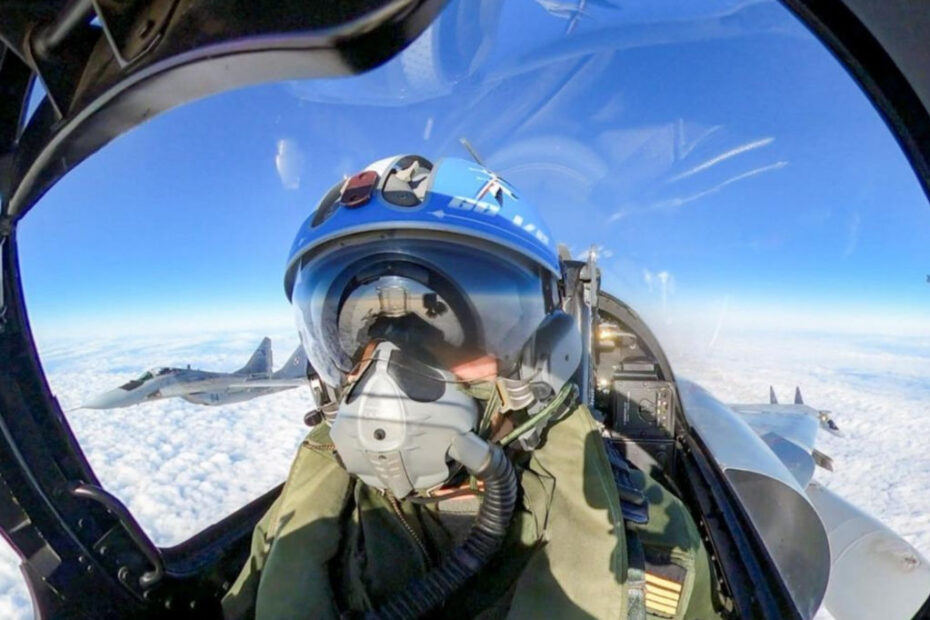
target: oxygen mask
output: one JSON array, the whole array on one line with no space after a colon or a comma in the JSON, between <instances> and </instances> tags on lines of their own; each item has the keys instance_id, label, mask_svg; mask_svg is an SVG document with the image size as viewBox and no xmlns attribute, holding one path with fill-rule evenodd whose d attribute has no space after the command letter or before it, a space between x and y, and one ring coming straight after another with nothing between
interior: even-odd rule
<instances>
[{"instance_id":1,"label":"oxygen mask","mask_svg":"<svg viewBox=\"0 0 930 620\"><path fill-rule=\"evenodd\" d=\"M473 472L479 470L489 454L490 446L473 432L478 422L479 410L477 401L459 387L460 380L449 371L425 363L421 357L412 355L392 342L382 340L367 349L350 385L346 387L331 429L331 437L346 469L370 486L389 491L396 497L403 498L415 491L424 492L443 484L450 478L460 463Z\"/></svg>"}]
</instances>

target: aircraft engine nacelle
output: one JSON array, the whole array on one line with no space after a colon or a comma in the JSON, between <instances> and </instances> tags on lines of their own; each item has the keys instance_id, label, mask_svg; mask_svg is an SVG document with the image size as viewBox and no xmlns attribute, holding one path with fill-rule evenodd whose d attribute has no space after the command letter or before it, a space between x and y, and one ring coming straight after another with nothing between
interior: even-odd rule
<instances>
[{"instance_id":1,"label":"aircraft engine nacelle","mask_svg":"<svg viewBox=\"0 0 930 620\"><path fill-rule=\"evenodd\" d=\"M838 620L862 620L880 618L887 620L903 620L913 618L930 594L930 564L911 545L880 522L818 483L811 483L805 490L828 532L831 556L831 571L824 603L830 613Z\"/></svg>"},{"instance_id":2,"label":"aircraft engine nacelle","mask_svg":"<svg viewBox=\"0 0 930 620\"><path fill-rule=\"evenodd\" d=\"M830 570L830 552L827 534L814 507L795 477L778 457L739 414L696 384L679 378L677 384L686 419L703 441L735 492L769 554L802 617L808 619L816 614L826 593Z\"/></svg>"}]
</instances>

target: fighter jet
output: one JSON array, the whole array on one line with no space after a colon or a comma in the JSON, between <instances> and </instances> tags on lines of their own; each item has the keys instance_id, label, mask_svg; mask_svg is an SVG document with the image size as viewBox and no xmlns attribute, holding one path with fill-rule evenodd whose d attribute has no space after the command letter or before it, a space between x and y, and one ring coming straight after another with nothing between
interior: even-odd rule
<instances>
[{"instance_id":1,"label":"fighter jet","mask_svg":"<svg viewBox=\"0 0 930 620\"><path fill-rule=\"evenodd\" d=\"M302 347L298 346L282 368L273 373L271 340L265 337L246 364L237 371L230 373L216 372L184 368L163 367L151 369L117 388L100 394L83 404L81 408L94 409L108 409L126 407L164 398L178 397L195 404L214 406L243 401L307 384L307 360Z\"/></svg>"}]
</instances>

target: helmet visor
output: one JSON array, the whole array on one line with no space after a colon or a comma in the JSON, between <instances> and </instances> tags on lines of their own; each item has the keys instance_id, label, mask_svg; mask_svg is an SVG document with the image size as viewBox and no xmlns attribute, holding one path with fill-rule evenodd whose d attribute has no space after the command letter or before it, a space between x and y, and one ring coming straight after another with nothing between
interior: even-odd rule
<instances>
[{"instance_id":1,"label":"helmet visor","mask_svg":"<svg viewBox=\"0 0 930 620\"><path fill-rule=\"evenodd\" d=\"M374 340L387 340L435 365L447 367L486 355L493 356L504 370L514 367L522 347L548 312L542 279L552 277L519 256L503 249L480 248L447 239L387 237L373 234L339 244L302 261L295 276L292 301L300 336L311 364L326 382L338 386L359 361L366 346Z\"/></svg>"}]
</instances>

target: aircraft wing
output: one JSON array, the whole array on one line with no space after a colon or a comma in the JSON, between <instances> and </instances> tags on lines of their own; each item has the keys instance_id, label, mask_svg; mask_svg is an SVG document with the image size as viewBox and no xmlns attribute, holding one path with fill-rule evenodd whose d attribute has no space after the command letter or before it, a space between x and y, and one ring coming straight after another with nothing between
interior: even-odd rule
<instances>
[{"instance_id":1,"label":"aircraft wing","mask_svg":"<svg viewBox=\"0 0 930 620\"><path fill-rule=\"evenodd\" d=\"M758 435L763 436L773 433L793 442L806 450L813 450L820 425L818 421L818 411L806 405L758 405L732 404L728 405L743 418Z\"/></svg>"},{"instance_id":2,"label":"aircraft wing","mask_svg":"<svg viewBox=\"0 0 930 620\"><path fill-rule=\"evenodd\" d=\"M914 617L930 591L930 564L910 543L862 510L839 497L832 490L811 479L816 465L827 467L831 461L814 447L819 429L839 435L839 429L828 413L805 405L798 390L793 404L779 404L772 393L768 404L724 405L698 386L679 377L677 382L686 416L739 497L743 507L783 576L796 577L787 584L797 604L823 601L832 616L840 620L883 618L899 620ZM809 618L816 609L808 606Z\"/></svg>"},{"instance_id":3,"label":"aircraft wing","mask_svg":"<svg viewBox=\"0 0 930 620\"><path fill-rule=\"evenodd\" d=\"M832 471L832 460L826 455L816 450L816 441L820 428L833 434L840 435L839 429L827 412L818 410L803 403L800 390L796 390L793 404L778 404L774 391L770 390L770 402L766 404L732 404L728 406L739 415L779 458L803 487L812 480L815 466L819 465Z\"/></svg>"},{"instance_id":4,"label":"aircraft wing","mask_svg":"<svg viewBox=\"0 0 930 620\"><path fill-rule=\"evenodd\" d=\"M794 404L779 404L770 389L770 403L759 405L729 405L766 444L802 486L823 525L828 537L831 561L830 575L823 602L833 616L840 619L877 618L910 618L920 608L930 589L930 565L912 545L888 527L836 494L830 489L812 480L815 464L832 470L832 461L814 447L820 428L836 435L842 434L828 412L817 410L803 403L800 392L796 390Z\"/></svg>"}]
</instances>

